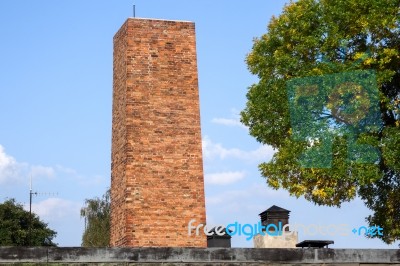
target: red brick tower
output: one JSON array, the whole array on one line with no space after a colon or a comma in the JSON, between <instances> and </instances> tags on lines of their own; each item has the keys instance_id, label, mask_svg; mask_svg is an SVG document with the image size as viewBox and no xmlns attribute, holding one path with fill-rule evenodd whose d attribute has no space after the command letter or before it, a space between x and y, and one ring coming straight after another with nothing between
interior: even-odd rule
<instances>
[{"instance_id":1,"label":"red brick tower","mask_svg":"<svg viewBox=\"0 0 400 266\"><path fill-rule=\"evenodd\" d=\"M111 246L124 246L207 247L205 235L195 236L188 236L188 222L192 219L196 219L196 224L205 223L205 207L199 105L197 65L194 23L190 22L129 18L114 37L112 152L111 220Z\"/></svg>"}]
</instances>

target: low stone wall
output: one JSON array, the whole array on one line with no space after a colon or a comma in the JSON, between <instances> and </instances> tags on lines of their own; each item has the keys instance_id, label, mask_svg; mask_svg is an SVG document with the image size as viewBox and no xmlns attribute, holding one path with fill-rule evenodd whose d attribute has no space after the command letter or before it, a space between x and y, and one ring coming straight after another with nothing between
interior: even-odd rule
<instances>
[{"instance_id":1,"label":"low stone wall","mask_svg":"<svg viewBox=\"0 0 400 266\"><path fill-rule=\"evenodd\" d=\"M17 264L38 265L42 264L53 265L66 265L70 264L91 265L156 265L160 264L169 265L286 265L333 265L344 264L354 266L365 266L370 263L375 265L382 264L393 266L400 266L400 250L396 249L315 249L311 248L303 249L267 249L245 248L45 248L41 247L35 248L4 247L0 249L0 264Z\"/></svg>"}]
</instances>

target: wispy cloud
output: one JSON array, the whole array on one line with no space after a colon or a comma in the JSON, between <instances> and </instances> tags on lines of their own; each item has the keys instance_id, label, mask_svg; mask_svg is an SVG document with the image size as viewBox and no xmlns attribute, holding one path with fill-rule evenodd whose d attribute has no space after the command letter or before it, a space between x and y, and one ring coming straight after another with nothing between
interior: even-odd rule
<instances>
[{"instance_id":1,"label":"wispy cloud","mask_svg":"<svg viewBox=\"0 0 400 266\"><path fill-rule=\"evenodd\" d=\"M263 145L256 149L257 150L245 151L240 149L234 148L226 148L221 144L212 142L208 136L204 136L202 142L203 150L203 154L206 159L219 158L219 159L234 158L249 161L253 161L257 162L262 161L266 161L270 160L275 152L273 148L269 146Z\"/></svg>"},{"instance_id":2,"label":"wispy cloud","mask_svg":"<svg viewBox=\"0 0 400 266\"><path fill-rule=\"evenodd\" d=\"M240 122L239 119L225 118L214 118L210 121L213 123L228 126L235 126L240 127L246 129L248 128Z\"/></svg>"},{"instance_id":3,"label":"wispy cloud","mask_svg":"<svg viewBox=\"0 0 400 266\"><path fill-rule=\"evenodd\" d=\"M38 165L34 165L30 167L30 175L33 177L47 177L51 178L55 176L55 170L51 167L44 166Z\"/></svg>"},{"instance_id":4,"label":"wispy cloud","mask_svg":"<svg viewBox=\"0 0 400 266\"><path fill-rule=\"evenodd\" d=\"M60 173L67 174L69 178L73 179L75 183L76 183L83 187L88 187L101 185L108 184L109 180L103 176L99 175L94 175L89 177L84 175L82 175L75 170L70 168L59 165L58 165L54 168Z\"/></svg>"},{"instance_id":5,"label":"wispy cloud","mask_svg":"<svg viewBox=\"0 0 400 266\"><path fill-rule=\"evenodd\" d=\"M235 171L237 172L224 172L208 174L205 174L205 181L207 184L220 185L224 185L231 184L243 179L245 176L245 172L241 172Z\"/></svg>"},{"instance_id":6,"label":"wispy cloud","mask_svg":"<svg viewBox=\"0 0 400 266\"><path fill-rule=\"evenodd\" d=\"M68 178L74 179L76 183L82 186L86 186L101 185L107 183L107 179L100 175L88 176L82 175L73 169L57 165L53 167L51 166L35 165L23 162L19 162L12 156L6 153L4 147L0 145L0 184L20 184L24 183L28 186L30 176L36 180L41 179L55 179L59 178L63 176L68 176Z\"/></svg>"},{"instance_id":7,"label":"wispy cloud","mask_svg":"<svg viewBox=\"0 0 400 266\"><path fill-rule=\"evenodd\" d=\"M288 193L282 190L274 190L266 186L261 186L258 184L254 184L239 190L227 190L220 193L216 195L206 197L206 204L217 205L223 204L224 206L233 205L248 205L253 199L258 198L259 200L263 200L267 202L274 200L279 200L281 201L289 198Z\"/></svg>"},{"instance_id":8,"label":"wispy cloud","mask_svg":"<svg viewBox=\"0 0 400 266\"><path fill-rule=\"evenodd\" d=\"M245 125L240 122L240 111L235 108L233 108L230 110L231 114L231 118L214 118L210 121L213 123L222 125L226 126L235 127L239 127L244 129L248 129Z\"/></svg>"}]
</instances>

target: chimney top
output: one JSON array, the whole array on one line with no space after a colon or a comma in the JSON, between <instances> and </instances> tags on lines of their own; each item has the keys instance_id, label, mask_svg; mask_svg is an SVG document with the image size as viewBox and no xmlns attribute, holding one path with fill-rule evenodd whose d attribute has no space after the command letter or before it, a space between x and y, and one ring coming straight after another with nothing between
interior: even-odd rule
<instances>
[{"instance_id":1,"label":"chimney top","mask_svg":"<svg viewBox=\"0 0 400 266\"><path fill-rule=\"evenodd\" d=\"M290 213L291 211L285 209L275 205L272 206L263 212L258 215L263 216L263 214L274 213L281 212Z\"/></svg>"}]
</instances>

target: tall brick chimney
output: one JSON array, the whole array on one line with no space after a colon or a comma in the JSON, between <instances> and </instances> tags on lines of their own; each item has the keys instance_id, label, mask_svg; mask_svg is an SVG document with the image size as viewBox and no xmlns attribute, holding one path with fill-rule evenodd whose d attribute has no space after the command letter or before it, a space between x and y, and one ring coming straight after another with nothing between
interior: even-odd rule
<instances>
[{"instance_id":1,"label":"tall brick chimney","mask_svg":"<svg viewBox=\"0 0 400 266\"><path fill-rule=\"evenodd\" d=\"M188 224L191 219L196 219L196 224L205 223L205 209L200 120L195 33L195 25L191 22L128 18L114 37L113 86L112 156L111 209L111 246L131 246L140 247L153 246L176 247L207 247L206 235L188 236Z\"/></svg>"}]
</instances>

